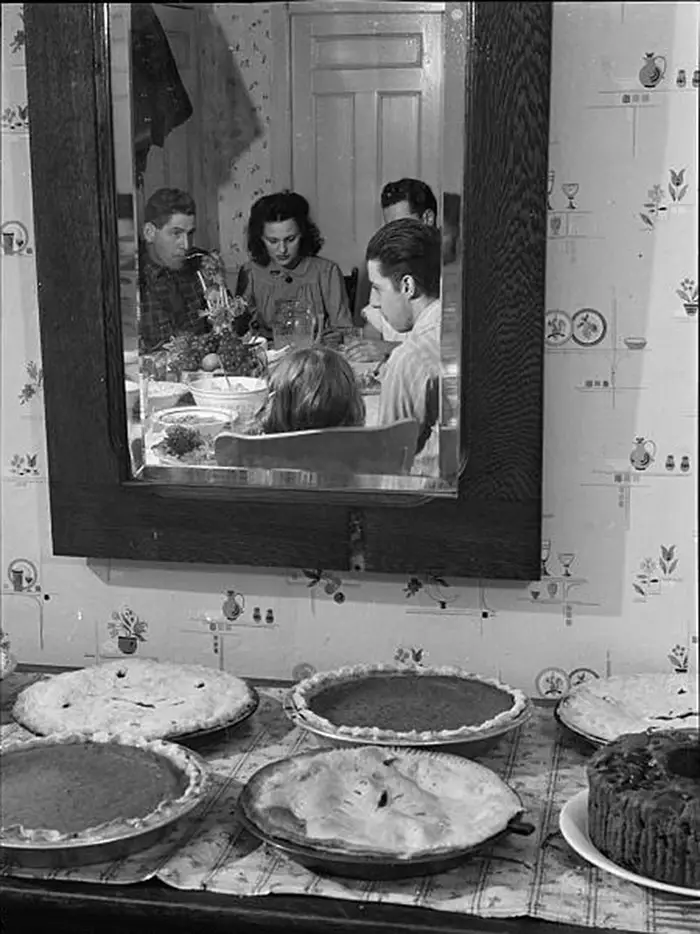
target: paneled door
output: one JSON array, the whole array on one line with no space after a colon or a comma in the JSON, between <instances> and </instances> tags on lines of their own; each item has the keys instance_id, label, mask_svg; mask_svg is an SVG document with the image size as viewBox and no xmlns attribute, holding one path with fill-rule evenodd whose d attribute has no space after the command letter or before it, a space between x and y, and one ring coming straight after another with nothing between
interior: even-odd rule
<instances>
[{"instance_id":1,"label":"paneled door","mask_svg":"<svg viewBox=\"0 0 700 934\"><path fill-rule=\"evenodd\" d=\"M322 253L340 264L345 274L362 262L367 241L381 224L380 193L385 182L408 176L423 179L440 196L444 3L361 3L321 5L297 2L290 5L291 153L293 188L308 198L325 241Z\"/></svg>"}]
</instances>

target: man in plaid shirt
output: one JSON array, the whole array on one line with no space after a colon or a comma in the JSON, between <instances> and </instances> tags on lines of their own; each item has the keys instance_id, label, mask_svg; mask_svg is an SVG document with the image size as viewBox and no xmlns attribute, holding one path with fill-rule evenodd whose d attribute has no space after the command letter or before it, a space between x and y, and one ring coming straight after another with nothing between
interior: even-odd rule
<instances>
[{"instance_id":1,"label":"man in plaid shirt","mask_svg":"<svg viewBox=\"0 0 700 934\"><path fill-rule=\"evenodd\" d=\"M158 350L175 335L185 333L202 334L210 330L209 321L200 315L205 309L204 284L198 270L199 258L188 259L196 224L196 204L188 193L175 188L160 188L150 197L146 205L139 265L140 306L139 335L141 350L147 353Z\"/></svg>"}]
</instances>

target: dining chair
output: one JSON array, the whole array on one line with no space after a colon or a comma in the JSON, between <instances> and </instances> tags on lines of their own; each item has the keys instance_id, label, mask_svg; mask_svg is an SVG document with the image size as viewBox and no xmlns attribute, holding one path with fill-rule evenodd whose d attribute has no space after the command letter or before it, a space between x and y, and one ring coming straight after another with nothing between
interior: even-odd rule
<instances>
[{"instance_id":1,"label":"dining chair","mask_svg":"<svg viewBox=\"0 0 700 934\"><path fill-rule=\"evenodd\" d=\"M216 464L223 467L268 468L293 469L332 474L408 474L412 464L420 426L414 420L403 420L386 426L344 427L263 435L242 435L227 431L221 433L214 439Z\"/></svg>"},{"instance_id":2,"label":"dining chair","mask_svg":"<svg viewBox=\"0 0 700 934\"><path fill-rule=\"evenodd\" d=\"M349 275L343 276L347 295L349 303L349 308L352 314L353 313L355 304L359 273L359 267L355 266L352 269Z\"/></svg>"}]
</instances>

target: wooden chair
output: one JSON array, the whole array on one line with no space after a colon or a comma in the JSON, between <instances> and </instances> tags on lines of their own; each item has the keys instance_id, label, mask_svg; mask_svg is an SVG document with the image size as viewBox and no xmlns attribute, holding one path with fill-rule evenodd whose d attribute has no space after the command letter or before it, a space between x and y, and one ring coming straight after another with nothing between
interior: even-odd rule
<instances>
[{"instance_id":1,"label":"wooden chair","mask_svg":"<svg viewBox=\"0 0 700 934\"><path fill-rule=\"evenodd\" d=\"M326 429L264 435L243 435L225 431L215 438L215 455L217 464L222 467L269 468L294 469L327 474L407 474L412 466L419 428L418 423L412 420L403 420L387 426L330 428Z\"/></svg>"}]
</instances>

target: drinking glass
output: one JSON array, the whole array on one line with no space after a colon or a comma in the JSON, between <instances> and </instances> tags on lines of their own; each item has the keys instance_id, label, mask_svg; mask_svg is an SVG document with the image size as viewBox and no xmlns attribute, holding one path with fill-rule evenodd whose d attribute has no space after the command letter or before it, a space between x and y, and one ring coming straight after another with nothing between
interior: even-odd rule
<instances>
[{"instance_id":1,"label":"drinking glass","mask_svg":"<svg viewBox=\"0 0 700 934\"><path fill-rule=\"evenodd\" d=\"M550 576L547 566L547 561L551 552L551 540L542 540L541 549L541 576L543 577Z\"/></svg>"},{"instance_id":2,"label":"drinking glass","mask_svg":"<svg viewBox=\"0 0 700 934\"><path fill-rule=\"evenodd\" d=\"M295 349L311 347L317 340L319 335L318 319L313 310L307 303L301 300L278 300L275 304L275 313L273 327L273 336L275 349L282 349L290 346Z\"/></svg>"},{"instance_id":3,"label":"drinking glass","mask_svg":"<svg viewBox=\"0 0 700 934\"><path fill-rule=\"evenodd\" d=\"M563 577L571 577L570 567L574 560L575 556L573 553L558 553L557 557L563 569Z\"/></svg>"},{"instance_id":4,"label":"drinking glass","mask_svg":"<svg viewBox=\"0 0 700 934\"><path fill-rule=\"evenodd\" d=\"M579 183L564 183L561 187L562 191L569 201L567 208L575 211L576 205L574 200L579 188Z\"/></svg>"}]
</instances>

